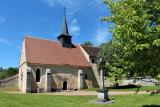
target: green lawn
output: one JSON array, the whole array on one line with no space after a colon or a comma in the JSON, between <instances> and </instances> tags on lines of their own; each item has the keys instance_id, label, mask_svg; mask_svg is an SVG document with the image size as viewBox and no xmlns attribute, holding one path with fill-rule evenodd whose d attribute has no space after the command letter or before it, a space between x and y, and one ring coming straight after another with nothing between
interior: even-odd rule
<instances>
[{"instance_id":1,"label":"green lawn","mask_svg":"<svg viewBox=\"0 0 160 107\"><path fill-rule=\"evenodd\" d=\"M137 86L120 86L122 87L114 88L107 88L111 91L137 91L138 87L137 89ZM143 86L139 88L139 91L155 90L160 89L160 87L154 86ZM0 88L0 91L18 91L18 87L7 87L5 88ZM87 89L82 89L82 91L95 91L100 88L89 88Z\"/></svg>"},{"instance_id":2,"label":"green lawn","mask_svg":"<svg viewBox=\"0 0 160 107\"><path fill-rule=\"evenodd\" d=\"M128 87L124 86L121 86L123 87L113 88L107 88L111 91L137 91L138 89L138 87L137 86L131 87L126 86ZM144 91L151 90L155 90L160 89L160 87L154 86L141 86L143 87L139 87L139 91ZM88 89L82 89L82 91L95 91L100 88L90 88Z\"/></svg>"},{"instance_id":3,"label":"green lawn","mask_svg":"<svg viewBox=\"0 0 160 107\"><path fill-rule=\"evenodd\" d=\"M110 96L111 99L115 99L117 101L113 104L109 105L104 105L90 104L89 101L96 98L96 96L55 96L51 95L33 94L14 94L0 93L0 107L160 107L160 95L148 96L150 95L126 95Z\"/></svg>"}]
</instances>

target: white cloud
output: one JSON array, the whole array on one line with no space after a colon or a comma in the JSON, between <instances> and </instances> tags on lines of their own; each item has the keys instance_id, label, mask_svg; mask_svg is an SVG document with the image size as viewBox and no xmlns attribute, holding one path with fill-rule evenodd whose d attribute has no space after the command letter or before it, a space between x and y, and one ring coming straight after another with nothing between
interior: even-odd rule
<instances>
[{"instance_id":1,"label":"white cloud","mask_svg":"<svg viewBox=\"0 0 160 107\"><path fill-rule=\"evenodd\" d=\"M4 22L5 21L5 17L1 16L0 17L0 24Z\"/></svg>"},{"instance_id":2,"label":"white cloud","mask_svg":"<svg viewBox=\"0 0 160 107\"><path fill-rule=\"evenodd\" d=\"M80 29L77 19L73 19L70 26L70 29L69 29L72 35L76 36L80 35Z\"/></svg>"},{"instance_id":3,"label":"white cloud","mask_svg":"<svg viewBox=\"0 0 160 107\"><path fill-rule=\"evenodd\" d=\"M0 43L8 45L10 45L12 44L8 41L2 38L0 38Z\"/></svg>"},{"instance_id":4,"label":"white cloud","mask_svg":"<svg viewBox=\"0 0 160 107\"><path fill-rule=\"evenodd\" d=\"M102 43L106 42L106 41L111 39L111 33L107 31L109 30L106 28L98 28L98 29L95 36L95 42L99 45Z\"/></svg>"},{"instance_id":5,"label":"white cloud","mask_svg":"<svg viewBox=\"0 0 160 107\"><path fill-rule=\"evenodd\" d=\"M54 7L55 5L55 0L43 0L47 2L47 3L50 7Z\"/></svg>"},{"instance_id":6,"label":"white cloud","mask_svg":"<svg viewBox=\"0 0 160 107\"><path fill-rule=\"evenodd\" d=\"M12 44L12 43L5 39L1 38L0 39L0 44L2 44L10 46L15 48L20 49L19 45Z\"/></svg>"},{"instance_id":7,"label":"white cloud","mask_svg":"<svg viewBox=\"0 0 160 107\"><path fill-rule=\"evenodd\" d=\"M90 5L98 7L103 4L103 0L93 0L88 4Z\"/></svg>"},{"instance_id":8,"label":"white cloud","mask_svg":"<svg viewBox=\"0 0 160 107\"><path fill-rule=\"evenodd\" d=\"M47 3L50 7L54 7L56 5L61 5L63 8L65 6L67 9L67 14L72 17L74 14L81 10L81 6L83 6L82 2L83 3L85 3L80 0L41 0Z\"/></svg>"},{"instance_id":9,"label":"white cloud","mask_svg":"<svg viewBox=\"0 0 160 107\"><path fill-rule=\"evenodd\" d=\"M73 15L80 11L82 9L79 8L77 8L73 10L69 10L67 13L68 16L73 17Z\"/></svg>"},{"instance_id":10,"label":"white cloud","mask_svg":"<svg viewBox=\"0 0 160 107\"><path fill-rule=\"evenodd\" d=\"M76 1L77 0L42 0L44 1L51 7L53 7L57 4L59 4L63 6L70 7L75 5Z\"/></svg>"},{"instance_id":11,"label":"white cloud","mask_svg":"<svg viewBox=\"0 0 160 107\"><path fill-rule=\"evenodd\" d=\"M92 0L89 5L93 6L97 8L102 12L106 11L106 8L104 8L105 3L104 5L103 0Z\"/></svg>"}]
</instances>

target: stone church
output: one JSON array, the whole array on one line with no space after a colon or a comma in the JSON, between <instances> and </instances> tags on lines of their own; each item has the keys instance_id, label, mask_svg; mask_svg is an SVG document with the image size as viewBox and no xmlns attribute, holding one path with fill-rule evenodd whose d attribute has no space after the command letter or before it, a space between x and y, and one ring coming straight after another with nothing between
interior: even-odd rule
<instances>
[{"instance_id":1,"label":"stone church","mask_svg":"<svg viewBox=\"0 0 160 107\"><path fill-rule=\"evenodd\" d=\"M73 44L72 42L72 38L69 34L67 23L66 16L64 16L64 22L63 20L62 30L61 34L57 37L58 41L49 40L27 36L25 37L23 42L20 61L19 70L19 88L22 92L26 93L37 92L50 92L66 90L77 90L85 88L96 87L98 87L98 84L95 73L94 74L93 66L95 66L97 62L97 55L100 50L100 49L96 47L84 46L77 44Z\"/></svg>"}]
</instances>

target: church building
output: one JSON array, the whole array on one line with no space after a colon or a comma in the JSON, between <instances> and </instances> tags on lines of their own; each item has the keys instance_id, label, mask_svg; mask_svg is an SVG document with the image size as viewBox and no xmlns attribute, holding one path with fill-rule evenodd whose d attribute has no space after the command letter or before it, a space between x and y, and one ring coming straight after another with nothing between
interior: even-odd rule
<instances>
[{"instance_id":1,"label":"church building","mask_svg":"<svg viewBox=\"0 0 160 107\"><path fill-rule=\"evenodd\" d=\"M37 92L52 92L66 90L77 90L85 88L98 87L98 83L93 69L93 65L95 66L97 62L97 55L100 50L99 48L95 47L86 46L82 46L78 44L73 44L72 41L72 37L69 33L67 23L66 16L64 16L64 19L61 34L57 37L58 41L50 40L49 40L27 36L25 37L23 42L20 61L19 70L19 88L22 92L26 93Z\"/></svg>"}]
</instances>

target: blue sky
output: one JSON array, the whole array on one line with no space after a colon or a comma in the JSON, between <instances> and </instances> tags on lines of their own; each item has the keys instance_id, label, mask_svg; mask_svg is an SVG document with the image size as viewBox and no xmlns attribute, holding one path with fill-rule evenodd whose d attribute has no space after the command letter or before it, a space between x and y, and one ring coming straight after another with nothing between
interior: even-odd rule
<instances>
[{"instance_id":1,"label":"blue sky","mask_svg":"<svg viewBox=\"0 0 160 107\"><path fill-rule=\"evenodd\" d=\"M63 17L64 13L63 12L63 6L65 5L67 9L67 18L69 29L70 35L74 36L73 37L73 43L82 43L85 41L90 41L97 45L98 45L111 39L111 35L108 31L109 23L101 23L100 20L101 17L109 15L109 11L105 5L103 4L101 0L0 0L0 66L4 67L5 68L12 66L13 67L18 67L20 58L20 53L23 39L25 35L30 35L30 36L42 38L56 40L56 37L59 36L61 30Z\"/></svg>"}]
</instances>

